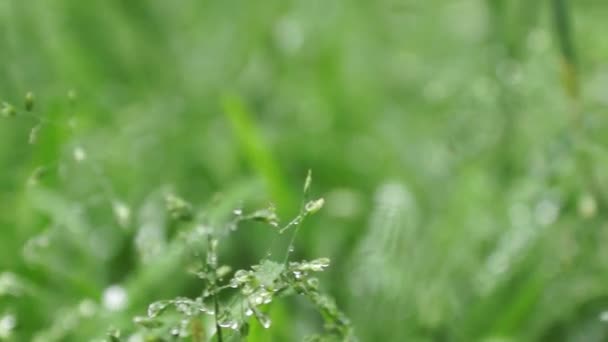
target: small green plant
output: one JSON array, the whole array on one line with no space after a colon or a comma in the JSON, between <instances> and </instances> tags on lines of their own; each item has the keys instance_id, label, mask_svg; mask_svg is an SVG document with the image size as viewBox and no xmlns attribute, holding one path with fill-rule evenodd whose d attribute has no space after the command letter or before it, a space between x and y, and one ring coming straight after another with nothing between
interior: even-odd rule
<instances>
[{"instance_id":1,"label":"small green plant","mask_svg":"<svg viewBox=\"0 0 608 342\"><path fill-rule=\"evenodd\" d=\"M200 257L194 273L202 282L201 295L195 298L180 297L153 302L149 306L146 315L134 317L134 321L143 331L148 341L163 341L177 338L193 341L205 341L215 338L217 342L246 340L253 317L263 328L271 328L271 319L264 311L265 306L275 299L295 295L301 295L308 299L322 316L325 324L322 334L307 337L307 341L354 341L355 337L350 322L337 307L333 299L320 291L315 273L324 271L330 264L329 258L320 258L313 260L290 261L290 257L298 230L305 219L322 208L324 202L323 198L308 200L312 176L309 172L304 185L304 200L297 216L283 227L279 228L278 219L273 206L246 214L241 208L234 211L234 218L223 224L214 223L204 212L194 213L194 206L176 195L167 195L166 200L167 210L171 217L180 223L195 226L184 237L196 246L204 246L205 253L194 252ZM227 237L240 223L251 220L263 222L280 234L292 230L292 235L284 259L280 262L266 258L246 269L231 271L231 267L220 264L218 254L221 238ZM114 331L110 334L112 341L120 340L119 334Z\"/></svg>"},{"instance_id":2,"label":"small green plant","mask_svg":"<svg viewBox=\"0 0 608 342\"><path fill-rule=\"evenodd\" d=\"M291 259L297 234L305 219L322 209L324 198L310 198L312 176L309 170L303 188L303 198L298 214L282 227L273 205L246 213L243 209L235 209L227 219L202 210L177 195L169 194L164 197L167 214L181 232L180 236L194 258L193 266L188 269L202 282L199 296L192 298L182 296L170 299L162 299L149 304L146 314L133 317L134 327L128 331L143 337L145 341L187 340L195 342L215 340L219 342L247 340L251 324L255 321L263 328L268 329L273 325L266 308L273 300L290 296L300 295L307 299L321 316L325 326L321 333L306 337L306 341L356 341L351 322L338 308L333 298L322 292L315 274L323 271L331 265L329 258L295 261ZM291 233L286 253L277 260L270 260L270 251L265 258L246 269L240 269L233 272L232 267L220 263L218 250L222 240L238 229L239 225L249 221L261 222L279 234ZM39 130L47 123L57 124L33 113L35 97L31 91L24 96L23 111L8 102L2 103L1 112L4 117L10 118L21 115L33 118L37 121L29 133L29 144L36 144ZM29 185L35 185L48 171L48 167L42 166L35 169L29 180ZM120 329L110 327L106 337L110 341L120 341L125 340ZM78 163L85 159L85 152L75 148L74 158ZM112 200L114 212L120 217L121 208L116 207L116 202ZM71 92L68 99L73 100Z\"/></svg>"}]
</instances>

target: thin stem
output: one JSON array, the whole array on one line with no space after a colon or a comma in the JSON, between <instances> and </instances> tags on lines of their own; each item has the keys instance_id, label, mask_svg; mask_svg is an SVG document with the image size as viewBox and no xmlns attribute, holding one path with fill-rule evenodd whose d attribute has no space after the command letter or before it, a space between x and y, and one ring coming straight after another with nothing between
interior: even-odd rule
<instances>
[{"instance_id":1,"label":"thin stem","mask_svg":"<svg viewBox=\"0 0 608 342\"><path fill-rule=\"evenodd\" d=\"M214 307L214 315L215 325L217 333L217 341L219 342L223 342L222 330L219 324L218 318L219 306L219 302L217 293L213 293Z\"/></svg>"},{"instance_id":2,"label":"thin stem","mask_svg":"<svg viewBox=\"0 0 608 342\"><path fill-rule=\"evenodd\" d=\"M304 188L304 196L302 199L300 206L300 210L297 216L286 225L286 226L279 230L280 234L295 225L295 228L289 243L287 251L284 260L284 264L287 265L289 257L293 250L293 246L295 242L296 237L300 227L307 215L306 204L309 199L309 194L311 178L311 172L309 169L308 173Z\"/></svg>"},{"instance_id":3,"label":"thin stem","mask_svg":"<svg viewBox=\"0 0 608 342\"><path fill-rule=\"evenodd\" d=\"M290 221L289 223L279 230L280 235L281 234L293 226L297 226L303 218L302 215L302 213L300 213L297 217Z\"/></svg>"},{"instance_id":4,"label":"thin stem","mask_svg":"<svg viewBox=\"0 0 608 342\"><path fill-rule=\"evenodd\" d=\"M207 251L207 258L206 262L208 269L208 275L210 282L210 291L211 291L214 304L214 321L216 329L217 339L218 342L223 342L223 339L221 327L220 328L218 317L220 309L218 294L217 282L216 275L217 261L217 257L212 235L213 234L208 234L207 239L208 246Z\"/></svg>"},{"instance_id":5,"label":"thin stem","mask_svg":"<svg viewBox=\"0 0 608 342\"><path fill-rule=\"evenodd\" d=\"M289 260L289 257L293 251L294 247L295 240L299 231L300 228L303 222L306 217L306 215L300 215L298 221L295 225L295 229L291 237L285 257L284 262L285 265L287 265Z\"/></svg>"}]
</instances>

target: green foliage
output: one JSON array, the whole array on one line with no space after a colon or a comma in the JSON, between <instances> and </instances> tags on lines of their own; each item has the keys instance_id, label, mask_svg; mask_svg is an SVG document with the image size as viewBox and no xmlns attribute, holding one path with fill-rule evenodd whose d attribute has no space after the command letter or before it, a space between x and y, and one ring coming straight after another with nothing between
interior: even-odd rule
<instances>
[{"instance_id":1,"label":"green foliage","mask_svg":"<svg viewBox=\"0 0 608 342\"><path fill-rule=\"evenodd\" d=\"M0 8L0 341L137 341L145 334L168 336L189 316L177 308L199 306L225 314L217 317L225 340L247 334L249 342L341 339L350 329L329 298L350 318L361 341L603 341L608 339L608 226L606 220L608 181L607 125L608 51L605 35L608 2L595 0L513 0L161 1L2 0ZM245 321L239 314L263 283L286 287ZM195 314L186 329L194 340L216 339L215 315ZM151 320L145 310L159 299L166 308ZM314 169L315 190L307 180L301 200L303 170ZM164 325L149 329L133 323L134 316L156 322ZM331 258L331 271L315 272L327 262L318 256ZM255 317L273 320L266 330ZM307 281L295 279L296 272L306 273ZM236 277L244 282L229 287Z\"/></svg>"},{"instance_id":2,"label":"green foliage","mask_svg":"<svg viewBox=\"0 0 608 342\"><path fill-rule=\"evenodd\" d=\"M319 281L312 274L322 271L329 266L330 260L326 258L297 262L289 261L287 253L284 264L264 258L259 264L250 266L250 270L237 270L230 279L224 281L226 275L230 273L231 267L223 265L219 267L218 253L219 243L218 236L224 236L225 231L233 231L237 229L236 224L251 220L260 220L276 230L278 222L273 209L258 210L250 214L244 214L240 208L235 211L236 219L223 226L213 227L204 222L199 222L187 239L192 245L202 245L196 239L206 241L206 255L195 273L204 283L200 296L193 299L180 297L170 300L161 300L148 305L147 316L138 316L133 319L135 323L148 330L143 336L145 341L163 341L177 338L182 339L200 341L207 340L202 336L215 337L220 342L226 340L247 340L251 318L253 316L263 328L268 329L271 325L271 318L261 309L275 299L297 294L305 296L321 314L325 323L325 333L308 338L313 341L354 341L355 337L350 322L337 307L333 299L319 291ZM180 198L169 194L166 202L168 211L174 220L189 222L192 218L192 205ZM290 226L299 225L306 216L313 214L321 208L324 199L307 202L299 215L286 226L281 229L279 233L286 231ZM309 172L304 187L307 196L311 182L311 173ZM210 320L204 318L205 314L213 318L214 329L210 329ZM224 305L220 300L226 297L225 292L232 292ZM296 232L294 232L288 251L292 250ZM113 333L113 339L120 339ZM222 329L228 330L228 336ZM198 250L193 255L200 255Z\"/></svg>"}]
</instances>

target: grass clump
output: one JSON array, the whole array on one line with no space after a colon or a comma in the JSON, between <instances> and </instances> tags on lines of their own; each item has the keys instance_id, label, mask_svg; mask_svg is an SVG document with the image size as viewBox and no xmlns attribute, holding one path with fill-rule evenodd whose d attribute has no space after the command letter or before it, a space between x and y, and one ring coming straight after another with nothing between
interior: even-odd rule
<instances>
[{"instance_id":1,"label":"grass clump","mask_svg":"<svg viewBox=\"0 0 608 342\"><path fill-rule=\"evenodd\" d=\"M247 340L252 318L265 329L272 327L272 320L266 312L266 306L274 300L300 294L307 299L322 316L325 330L320 334L307 337L306 341L354 341L355 337L350 321L338 308L332 298L321 291L316 273L324 271L330 264L330 258L321 258L310 260L291 261L290 256L298 230L304 219L320 210L324 203L324 199L307 200L312 177L309 171L304 188L305 201L298 215L281 228L273 206L245 214L242 209L233 210L234 217L223 224L213 223L204 211L195 213L194 206L176 195L168 195L166 199L167 211L173 219L191 227L183 237L192 245L203 247L205 251L193 250L196 266L191 270L202 282L201 294L195 298L179 297L157 301L150 304L146 315L134 317L134 322L141 327L146 340L163 341L177 338L195 341L205 341L213 337L219 342ZM292 236L283 261L279 262L266 257L247 269L240 269L233 272L230 266L221 264L218 255L221 240L237 229L238 225L247 221L260 221L281 234L293 229ZM112 332L113 340L120 340L116 332Z\"/></svg>"}]
</instances>

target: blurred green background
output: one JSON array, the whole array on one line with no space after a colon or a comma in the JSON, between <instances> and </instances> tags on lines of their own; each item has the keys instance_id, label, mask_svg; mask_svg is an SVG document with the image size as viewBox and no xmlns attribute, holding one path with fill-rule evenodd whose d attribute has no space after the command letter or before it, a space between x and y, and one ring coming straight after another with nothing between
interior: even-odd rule
<instances>
[{"instance_id":1,"label":"blurred green background","mask_svg":"<svg viewBox=\"0 0 608 342\"><path fill-rule=\"evenodd\" d=\"M608 341L608 225L604 198L608 185L607 115L608 103L608 1L463 0L211 1L202 0L148 1L4 0L0 2L0 99L15 105L21 115L0 121L0 339L15 341L85 341L102 339L110 325L128 330L133 316L144 313L147 304L158 299L195 294L201 283L186 273L176 232L163 213L162 194L172 190L202 207L216 201L250 210L273 202L284 220L296 214L306 171L313 169L313 193L326 199L326 207L303 226L295 246L296 258L331 257L332 265L322 277L322 285L352 319L360 341ZM271 304L272 329L254 328L250 341L294 341L320 329L320 320L308 304L295 300ZM265 256L276 233L263 226L249 225L232 234L221 246L221 260L244 268ZM37 95L33 115L23 114L22 101L28 90Z\"/></svg>"}]
</instances>

